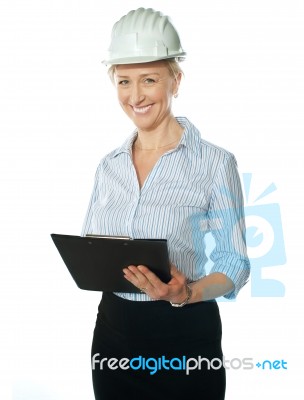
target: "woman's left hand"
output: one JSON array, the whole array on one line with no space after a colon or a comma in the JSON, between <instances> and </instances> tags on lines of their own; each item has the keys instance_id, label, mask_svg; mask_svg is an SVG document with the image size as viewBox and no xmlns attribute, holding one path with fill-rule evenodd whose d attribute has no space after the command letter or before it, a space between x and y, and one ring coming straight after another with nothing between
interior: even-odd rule
<instances>
[{"instance_id":1,"label":"woman's left hand","mask_svg":"<svg viewBox=\"0 0 304 400\"><path fill-rule=\"evenodd\" d=\"M187 295L186 282L186 277L177 269L175 265L171 264L170 274L171 272L171 280L167 284L163 282L152 272L145 266L141 265L137 266L131 265L123 270L125 278L135 286L154 300L164 300L176 303L180 303L184 301Z\"/></svg>"}]
</instances>

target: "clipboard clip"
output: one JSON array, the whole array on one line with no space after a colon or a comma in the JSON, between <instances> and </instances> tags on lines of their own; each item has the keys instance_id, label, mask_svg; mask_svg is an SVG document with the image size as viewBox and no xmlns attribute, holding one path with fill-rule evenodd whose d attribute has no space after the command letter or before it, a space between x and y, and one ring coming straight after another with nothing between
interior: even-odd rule
<instances>
[{"instance_id":1,"label":"clipboard clip","mask_svg":"<svg viewBox=\"0 0 304 400\"><path fill-rule=\"evenodd\" d=\"M111 239L129 240L132 240L132 238L128 236L119 236L111 235L100 235L90 234L86 234L86 237L96 238Z\"/></svg>"}]
</instances>

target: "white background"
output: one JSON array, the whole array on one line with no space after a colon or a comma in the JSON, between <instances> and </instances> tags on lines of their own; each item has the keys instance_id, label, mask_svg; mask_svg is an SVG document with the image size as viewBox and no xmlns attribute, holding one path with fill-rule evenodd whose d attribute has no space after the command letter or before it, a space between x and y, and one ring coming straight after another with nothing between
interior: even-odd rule
<instances>
[{"instance_id":1,"label":"white background","mask_svg":"<svg viewBox=\"0 0 304 400\"><path fill-rule=\"evenodd\" d=\"M198 126L204 138L230 150L237 156L240 173L253 172L251 198L255 199L273 181L279 189L262 201L280 204L283 224L287 261L284 265L265 269L265 276L282 281L286 289L285 298L252 298L249 284L244 288L236 302L220 303L224 330L223 345L227 359L251 357L256 361L283 359L288 363L288 370L227 370L227 400L290 398L290 391L301 393L303 347L300 323L303 314L300 295L303 287L302 256L303 192L302 159L304 64L303 38L304 30L304 2L293 0L190 0L182 2L163 1L31 0L2 0L0 7L0 107L1 118L0 173L0 217L1 253L0 308L1 312L0 355L1 399L40 400L93 399L90 371L90 346L100 293L80 291L68 274L49 236L51 232L79 234L91 192L95 171L100 158L123 141L133 128L118 106L114 90L101 63L108 46L112 24L130 10L141 6L152 7L170 15L180 34L188 59L183 65L185 76L174 110L176 115L185 115Z\"/></svg>"}]
</instances>

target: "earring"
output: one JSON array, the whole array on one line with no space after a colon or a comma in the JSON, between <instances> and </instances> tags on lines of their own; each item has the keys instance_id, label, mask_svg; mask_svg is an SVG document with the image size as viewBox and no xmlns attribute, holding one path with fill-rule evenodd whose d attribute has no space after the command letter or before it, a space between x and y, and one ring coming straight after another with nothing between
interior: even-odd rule
<instances>
[{"instance_id":1,"label":"earring","mask_svg":"<svg viewBox=\"0 0 304 400\"><path fill-rule=\"evenodd\" d=\"M174 94L174 98L177 98L178 96L178 92Z\"/></svg>"}]
</instances>

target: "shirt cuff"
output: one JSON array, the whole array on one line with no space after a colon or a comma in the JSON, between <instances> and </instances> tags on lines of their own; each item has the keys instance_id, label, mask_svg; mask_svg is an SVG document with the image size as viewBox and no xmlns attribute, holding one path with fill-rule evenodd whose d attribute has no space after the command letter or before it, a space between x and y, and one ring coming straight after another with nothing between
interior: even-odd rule
<instances>
[{"instance_id":1,"label":"shirt cuff","mask_svg":"<svg viewBox=\"0 0 304 400\"><path fill-rule=\"evenodd\" d=\"M231 292L227 293L224 297L231 300L236 298L238 293L243 286L248 282L250 271L250 264L247 258L241 259L234 255L225 253L221 258L216 261L210 271L211 274L216 272L221 273L227 276L234 284L234 288Z\"/></svg>"}]
</instances>

